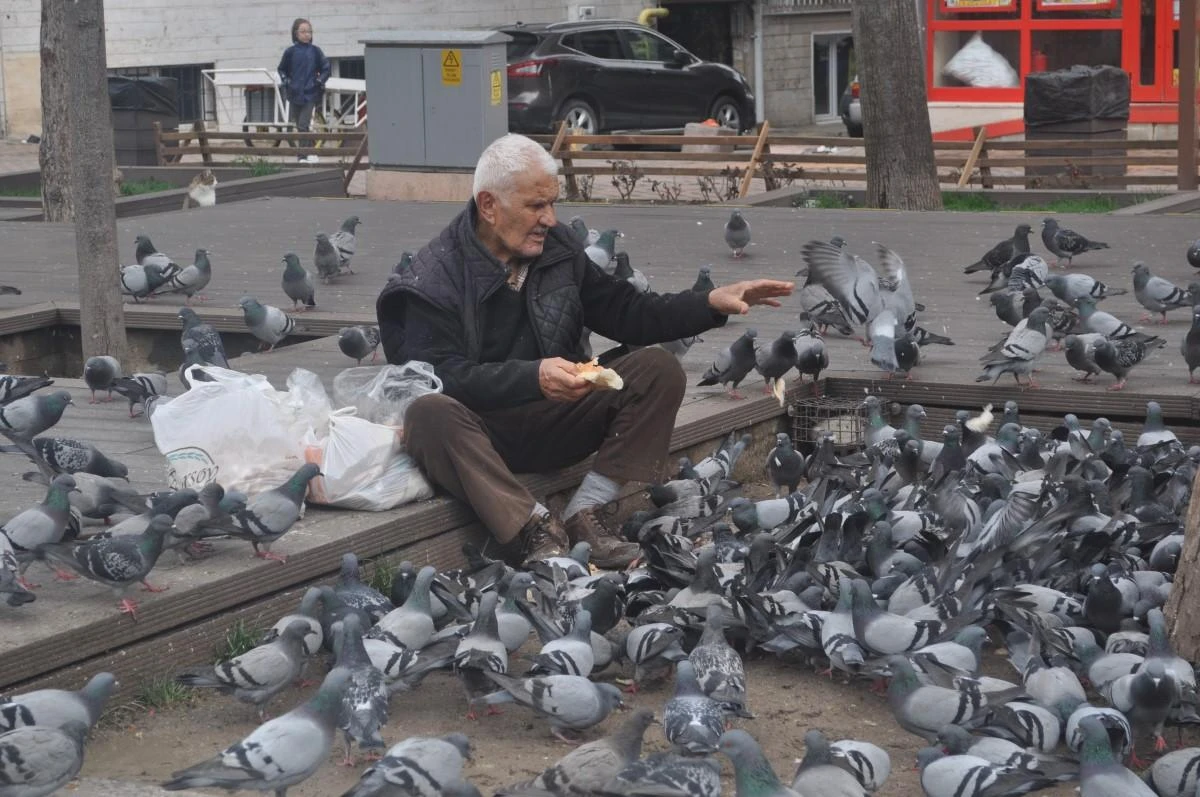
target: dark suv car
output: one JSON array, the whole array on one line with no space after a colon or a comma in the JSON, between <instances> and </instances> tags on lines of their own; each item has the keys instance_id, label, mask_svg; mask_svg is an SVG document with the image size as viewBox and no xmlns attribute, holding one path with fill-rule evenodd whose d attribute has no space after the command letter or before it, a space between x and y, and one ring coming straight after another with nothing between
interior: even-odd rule
<instances>
[{"instance_id":1,"label":"dark suv car","mask_svg":"<svg viewBox=\"0 0 1200 797\"><path fill-rule=\"evenodd\" d=\"M647 27L624 20L593 20L546 24L519 24L499 29L513 38L507 45L509 125L513 132L539 133L552 131L559 120L591 134L609 130L682 128L687 122L699 122L709 118L740 132L754 125L754 99L750 85L738 71L720 63L704 62L673 41Z\"/></svg>"}]
</instances>

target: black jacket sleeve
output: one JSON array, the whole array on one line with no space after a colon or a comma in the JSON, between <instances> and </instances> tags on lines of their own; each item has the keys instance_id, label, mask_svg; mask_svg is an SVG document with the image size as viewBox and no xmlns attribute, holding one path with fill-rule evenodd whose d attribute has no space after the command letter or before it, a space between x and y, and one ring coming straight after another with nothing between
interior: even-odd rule
<instances>
[{"instance_id":1,"label":"black jacket sleeve","mask_svg":"<svg viewBox=\"0 0 1200 797\"><path fill-rule=\"evenodd\" d=\"M585 270L581 292L586 326L603 336L622 343L644 346L696 335L725 324L728 317L708 307L708 292L685 291L672 294L640 293L625 280L611 276L589 261Z\"/></svg>"},{"instance_id":2,"label":"black jacket sleeve","mask_svg":"<svg viewBox=\"0 0 1200 797\"><path fill-rule=\"evenodd\" d=\"M456 399L472 410L483 411L508 408L543 399L538 377L540 361L509 361L494 363L479 363L468 360L465 355L466 343L463 336L462 319L451 315L410 293L405 295L403 348L411 358L430 362L443 383L443 393Z\"/></svg>"}]
</instances>

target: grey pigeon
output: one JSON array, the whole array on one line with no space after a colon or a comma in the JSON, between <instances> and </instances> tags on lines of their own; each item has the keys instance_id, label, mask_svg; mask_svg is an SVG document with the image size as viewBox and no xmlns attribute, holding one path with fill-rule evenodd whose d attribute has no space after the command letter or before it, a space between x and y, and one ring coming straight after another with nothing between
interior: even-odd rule
<instances>
[{"instance_id":1,"label":"grey pigeon","mask_svg":"<svg viewBox=\"0 0 1200 797\"><path fill-rule=\"evenodd\" d=\"M497 790L496 795L519 795L530 789L565 797L587 797L599 791L615 776L640 757L645 731L654 720L652 712L640 708L612 734L581 746L566 755L529 782Z\"/></svg>"},{"instance_id":2,"label":"grey pigeon","mask_svg":"<svg viewBox=\"0 0 1200 797\"><path fill-rule=\"evenodd\" d=\"M1021 292L1011 291L1002 291L991 293L989 299L995 310L997 317L1013 328L1035 308L1041 303L1041 299L1035 287L1027 286Z\"/></svg>"},{"instance_id":3,"label":"grey pigeon","mask_svg":"<svg viewBox=\"0 0 1200 797\"><path fill-rule=\"evenodd\" d=\"M225 534L251 542L257 557L285 562L286 557L272 553L270 549L272 544L286 533L297 522L309 482L319 474L319 467L311 462L300 467L284 484L258 494L248 502L245 508L234 515L227 521L219 523L210 520L200 524L202 528L220 534Z\"/></svg>"},{"instance_id":4,"label":"grey pigeon","mask_svg":"<svg viewBox=\"0 0 1200 797\"><path fill-rule=\"evenodd\" d=\"M0 406L4 406L32 394L39 389L52 385L54 380L48 377L41 377L10 375L0 375Z\"/></svg>"},{"instance_id":5,"label":"grey pigeon","mask_svg":"<svg viewBox=\"0 0 1200 797\"><path fill-rule=\"evenodd\" d=\"M1188 747L1167 753L1155 761L1143 776L1146 783L1161 797L1194 797L1198 782L1200 782L1200 748Z\"/></svg>"},{"instance_id":6,"label":"grey pigeon","mask_svg":"<svg viewBox=\"0 0 1200 797\"><path fill-rule=\"evenodd\" d=\"M1094 361L1102 370L1116 377L1117 381L1108 387L1108 390L1120 390L1124 388L1128 375L1134 367L1144 360L1155 349L1165 345L1165 339L1155 338L1149 342L1140 341L1135 339L1101 340L1096 343L1093 354Z\"/></svg>"},{"instance_id":7,"label":"grey pigeon","mask_svg":"<svg viewBox=\"0 0 1200 797\"><path fill-rule=\"evenodd\" d=\"M1079 728L1083 738L1083 744L1080 752L1081 780L1080 791L1081 797L1156 797L1155 792L1134 773L1119 763L1114 757L1107 730L1098 718L1085 716L1080 722Z\"/></svg>"},{"instance_id":8,"label":"grey pigeon","mask_svg":"<svg viewBox=\"0 0 1200 797\"><path fill-rule=\"evenodd\" d=\"M1193 306L1192 323L1184 337L1181 346L1181 352L1189 371L1189 384L1197 383L1193 373L1200 364L1200 304Z\"/></svg>"},{"instance_id":9,"label":"grey pigeon","mask_svg":"<svg viewBox=\"0 0 1200 797\"><path fill-rule=\"evenodd\" d=\"M810 730L804 735L805 755L798 767L792 783L793 790L802 795L822 795L826 797L866 797L867 792L862 784L854 774L835 763L828 740L820 731Z\"/></svg>"},{"instance_id":10,"label":"grey pigeon","mask_svg":"<svg viewBox=\"0 0 1200 797\"><path fill-rule=\"evenodd\" d=\"M212 274L211 265L206 248L196 249L193 263L171 274L168 280L155 291L155 295L171 293L183 293L186 298L185 303L190 304L191 299L202 292L211 280ZM200 295L202 301L204 296Z\"/></svg>"},{"instance_id":11,"label":"grey pigeon","mask_svg":"<svg viewBox=\"0 0 1200 797\"><path fill-rule=\"evenodd\" d=\"M192 309L185 307L179 310L178 314L182 323L181 341L191 341L195 344L197 353L206 362L227 369L229 365L219 333L213 326L204 322L200 318Z\"/></svg>"},{"instance_id":12,"label":"grey pigeon","mask_svg":"<svg viewBox=\"0 0 1200 797\"><path fill-rule=\"evenodd\" d=\"M626 637L624 655L634 666L634 675L631 690L635 692L644 684L662 677L669 669L671 664L687 657L682 648L683 629L667 623L656 622L635 626Z\"/></svg>"},{"instance_id":13,"label":"grey pigeon","mask_svg":"<svg viewBox=\"0 0 1200 797\"><path fill-rule=\"evenodd\" d=\"M84 755L84 743L89 727L81 722L68 722L62 728L44 727L24 727L0 734L0 794L4 797L40 797L54 793L76 777L82 768Z\"/></svg>"},{"instance_id":14,"label":"grey pigeon","mask_svg":"<svg viewBox=\"0 0 1200 797\"><path fill-rule=\"evenodd\" d=\"M751 236L750 226L740 211L734 209L724 227L724 239L736 259L742 257L746 248L750 244Z\"/></svg>"},{"instance_id":15,"label":"grey pigeon","mask_svg":"<svg viewBox=\"0 0 1200 797\"><path fill-rule=\"evenodd\" d=\"M391 747L382 758L363 773L358 783L341 797L444 797L448 794L447 787L460 779L465 763L471 756L470 744L466 736L459 732L442 737L411 737Z\"/></svg>"},{"instance_id":16,"label":"grey pigeon","mask_svg":"<svg viewBox=\"0 0 1200 797\"><path fill-rule=\"evenodd\" d=\"M508 669L508 659L507 648L499 637L496 610L499 600L497 593L493 591L485 594L479 605L478 616L469 633L458 643L454 657L454 666L460 677L468 702L468 718L475 719L474 704L494 691L493 684L484 673L489 672L505 674ZM488 705L488 713L495 713L494 706Z\"/></svg>"},{"instance_id":17,"label":"grey pigeon","mask_svg":"<svg viewBox=\"0 0 1200 797\"><path fill-rule=\"evenodd\" d=\"M167 272L158 266L150 263L143 265L133 265L123 266L120 271L120 291L123 295L132 296L137 304L142 299L150 296L168 281L172 272Z\"/></svg>"},{"instance_id":18,"label":"grey pigeon","mask_svg":"<svg viewBox=\"0 0 1200 797\"><path fill-rule=\"evenodd\" d=\"M939 686L922 684L908 659L903 656L895 655L888 658L888 662L892 677L887 693L889 704L898 723L905 729L930 741L948 724L963 724L986 711L988 704L988 697L978 691L955 689Z\"/></svg>"},{"instance_id":19,"label":"grey pigeon","mask_svg":"<svg viewBox=\"0 0 1200 797\"><path fill-rule=\"evenodd\" d=\"M748 328L731 345L721 352L705 372L698 384L702 386L719 384L730 385L729 398L743 398L737 391L738 384L756 367L756 355L755 340L758 332L752 328Z\"/></svg>"},{"instance_id":20,"label":"grey pigeon","mask_svg":"<svg viewBox=\"0 0 1200 797\"><path fill-rule=\"evenodd\" d=\"M1038 307L1022 324L1018 324L1001 344L981 359L983 373L974 380L980 382L991 380L994 385L1003 374L1012 374L1019 387L1037 387L1032 374L1037 360L1044 352L1050 336L1045 323L1050 312L1044 307ZM1023 385L1020 380L1020 375L1028 376L1028 383Z\"/></svg>"},{"instance_id":21,"label":"grey pigeon","mask_svg":"<svg viewBox=\"0 0 1200 797\"><path fill-rule=\"evenodd\" d=\"M667 740L677 747L694 754L715 752L725 724L724 711L719 703L705 695L696 679L695 671L689 659L677 663L675 692L672 698L667 701L663 716L663 730Z\"/></svg>"},{"instance_id":22,"label":"grey pigeon","mask_svg":"<svg viewBox=\"0 0 1200 797\"><path fill-rule=\"evenodd\" d=\"M736 790L736 797L815 797L815 795L801 795L781 782L755 739L744 730L736 729L725 732L720 738L718 749L732 761L735 771L734 778Z\"/></svg>"},{"instance_id":23,"label":"grey pigeon","mask_svg":"<svg viewBox=\"0 0 1200 797\"><path fill-rule=\"evenodd\" d=\"M711 269L707 265L699 268L697 277L691 288L692 292L707 292L712 290L716 287L711 277Z\"/></svg>"},{"instance_id":24,"label":"grey pigeon","mask_svg":"<svg viewBox=\"0 0 1200 797\"><path fill-rule=\"evenodd\" d=\"M649 281L643 272L631 266L628 252L620 252L615 255L613 273L614 277L625 281L632 285L638 293L647 293L650 289Z\"/></svg>"},{"instance_id":25,"label":"grey pigeon","mask_svg":"<svg viewBox=\"0 0 1200 797\"><path fill-rule=\"evenodd\" d=\"M610 780L601 790L602 794L629 797L720 797L721 788L720 777L721 770L719 762L712 758L687 757L668 753L653 753L646 758L633 762Z\"/></svg>"},{"instance_id":26,"label":"grey pigeon","mask_svg":"<svg viewBox=\"0 0 1200 797\"><path fill-rule=\"evenodd\" d=\"M730 711L743 717L753 717L746 708L746 679L744 667L741 657L727 641L725 633L728 623L725 609L717 605L710 605L707 610L705 626L699 641L689 654L688 658L701 691Z\"/></svg>"},{"instance_id":27,"label":"grey pigeon","mask_svg":"<svg viewBox=\"0 0 1200 797\"><path fill-rule=\"evenodd\" d=\"M210 521L219 521L227 519L231 513L223 510L223 503L226 499L226 491L218 482L211 482L200 489L196 496L196 501L180 508L175 515L175 526L168 539L167 547L194 552L201 550L208 544L201 542L208 534L200 528L203 523ZM230 500L234 495L242 496L236 491L231 491ZM237 509L245 508L243 501ZM280 626L279 631L285 626Z\"/></svg>"},{"instance_id":28,"label":"grey pigeon","mask_svg":"<svg viewBox=\"0 0 1200 797\"><path fill-rule=\"evenodd\" d=\"M295 709L259 726L247 736L206 761L175 773L162 787L169 791L210 787L234 791L241 790L274 791L277 797L285 797L289 787L305 780L324 764L331 752L343 694L350 680L350 672L335 667L326 677L316 695Z\"/></svg>"},{"instance_id":29,"label":"grey pigeon","mask_svg":"<svg viewBox=\"0 0 1200 797\"><path fill-rule=\"evenodd\" d=\"M951 723L939 733L937 740L949 754L977 756L992 764L1057 781L1074 780L1078 775L1078 765L1073 761L1062 757L1050 756L1028 751L1022 746L1006 739L989 736L973 736L963 727Z\"/></svg>"},{"instance_id":30,"label":"grey pigeon","mask_svg":"<svg viewBox=\"0 0 1200 797\"><path fill-rule=\"evenodd\" d=\"M703 339L698 336L690 336L686 337L657 344L662 348L675 356L678 361L682 362L688 351L698 342L703 342Z\"/></svg>"},{"instance_id":31,"label":"grey pigeon","mask_svg":"<svg viewBox=\"0 0 1200 797\"><path fill-rule=\"evenodd\" d=\"M801 329L794 341L797 353L796 363L795 367L800 375L800 383L805 375L811 376L813 381L813 396L817 395L820 389L818 383L822 371L829 368L830 361L823 338L811 322L806 328Z\"/></svg>"},{"instance_id":32,"label":"grey pigeon","mask_svg":"<svg viewBox=\"0 0 1200 797\"><path fill-rule=\"evenodd\" d=\"M41 545L34 552L35 557L66 568L93 581L109 586L120 599L120 612L129 614L136 620L137 603L125 596L134 583L140 583L145 591L160 592L166 589L151 586L145 580L156 563L163 548L165 538L172 526L172 519L166 515L157 515L142 535L94 539L71 546L55 543Z\"/></svg>"},{"instance_id":33,"label":"grey pigeon","mask_svg":"<svg viewBox=\"0 0 1200 797\"><path fill-rule=\"evenodd\" d=\"M590 261L610 275L613 271L611 265L615 257L615 246L616 238L623 237L622 233L614 228L602 231L594 243L587 246L585 252Z\"/></svg>"},{"instance_id":34,"label":"grey pigeon","mask_svg":"<svg viewBox=\"0 0 1200 797\"><path fill-rule=\"evenodd\" d=\"M17 607L36 600L36 596L28 590L28 586L23 580L20 573L21 567L13 547L6 536L0 533L0 595L4 595L6 604L12 607Z\"/></svg>"},{"instance_id":35,"label":"grey pigeon","mask_svg":"<svg viewBox=\"0 0 1200 797\"><path fill-rule=\"evenodd\" d=\"M613 710L623 705L620 690L610 684L595 684L582 676L557 674L523 678L516 678L490 671L484 671L484 675L504 691L487 696L484 700L490 705L502 702L514 701L530 708L537 714L549 720L553 735L573 745L578 741L567 736L564 732L586 730L604 721Z\"/></svg>"},{"instance_id":36,"label":"grey pigeon","mask_svg":"<svg viewBox=\"0 0 1200 797\"><path fill-rule=\"evenodd\" d=\"M359 560L353 552L346 552L342 557L338 581L334 586L334 592L346 604L363 610L375 621L394 609L392 601L380 592L361 580Z\"/></svg>"},{"instance_id":37,"label":"grey pigeon","mask_svg":"<svg viewBox=\"0 0 1200 797\"><path fill-rule=\"evenodd\" d=\"M168 255L158 251L148 236L139 234L135 239L135 260L138 265L154 265L163 270L172 270L178 267Z\"/></svg>"},{"instance_id":38,"label":"grey pigeon","mask_svg":"<svg viewBox=\"0 0 1200 797\"><path fill-rule=\"evenodd\" d=\"M83 472L105 477L128 478L128 468L125 464L110 458L90 443L72 438L46 437L38 437L32 441L35 449L40 453L55 472L69 474Z\"/></svg>"},{"instance_id":39,"label":"grey pigeon","mask_svg":"<svg viewBox=\"0 0 1200 797\"><path fill-rule=\"evenodd\" d=\"M595 663L594 654L590 641L592 624L590 611L581 608L576 614L570 632L565 635L544 644L541 650L532 659L532 665L528 673L576 675L586 677L591 673Z\"/></svg>"},{"instance_id":40,"label":"grey pigeon","mask_svg":"<svg viewBox=\"0 0 1200 797\"><path fill-rule=\"evenodd\" d=\"M73 722L92 727L98 722L116 685L116 680L112 673L101 672L94 675L83 688L77 691L57 689L43 689L25 693L10 695L5 702L0 703L0 731L10 731L18 727L35 726L62 728Z\"/></svg>"},{"instance_id":41,"label":"grey pigeon","mask_svg":"<svg viewBox=\"0 0 1200 797\"><path fill-rule=\"evenodd\" d=\"M1092 376L1101 374L1102 370L1096 363L1094 358L1095 348L1098 342L1105 340L1104 336L1097 333L1082 333L1066 336L1063 341L1066 360L1071 367L1083 373L1083 377L1077 376L1071 378L1077 381L1089 383Z\"/></svg>"},{"instance_id":42,"label":"grey pigeon","mask_svg":"<svg viewBox=\"0 0 1200 797\"><path fill-rule=\"evenodd\" d=\"M1074 256L1090 251L1110 248L1106 242L1091 241L1072 230L1060 227L1055 219L1047 217L1043 222L1041 233L1042 240L1047 249L1058 257L1060 263L1065 256L1069 267Z\"/></svg>"},{"instance_id":43,"label":"grey pigeon","mask_svg":"<svg viewBox=\"0 0 1200 797\"><path fill-rule=\"evenodd\" d=\"M1172 675L1168 674L1161 658L1150 658L1135 673L1124 675L1111 682L1103 692L1111 705L1129 718L1135 732L1142 732L1149 729L1155 741L1155 750L1160 753L1166 750L1166 743L1163 737L1163 726L1171 711L1178 704L1180 697L1180 685Z\"/></svg>"},{"instance_id":44,"label":"grey pigeon","mask_svg":"<svg viewBox=\"0 0 1200 797\"><path fill-rule=\"evenodd\" d=\"M1017 226L1012 237L1004 240L997 244L974 263L963 268L965 275L985 270L993 271L1002 268L1017 255L1030 252L1028 238L1033 229L1025 223Z\"/></svg>"},{"instance_id":45,"label":"grey pigeon","mask_svg":"<svg viewBox=\"0 0 1200 797\"><path fill-rule=\"evenodd\" d=\"M1139 304L1149 311L1139 321L1146 322L1152 319L1151 313L1161 314L1160 324L1167 324L1166 314L1168 310L1183 307L1193 307L1193 297L1189 291L1179 288L1167 280L1152 274L1147 265L1139 261L1133 264L1133 280L1135 296Z\"/></svg>"},{"instance_id":46,"label":"grey pigeon","mask_svg":"<svg viewBox=\"0 0 1200 797\"><path fill-rule=\"evenodd\" d=\"M884 611L877 604L866 581L861 579L851 579L850 584L852 599L852 617L856 639L869 651L884 655L898 654L916 649L930 643L944 631L940 621L918 620Z\"/></svg>"},{"instance_id":47,"label":"grey pigeon","mask_svg":"<svg viewBox=\"0 0 1200 797\"><path fill-rule=\"evenodd\" d=\"M433 636L435 624L431 611L430 589L437 570L431 566L424 566L418 572L412 589L402 605L396 607L378 620L375 627L367 634L371 637L381 639L411 649L419 649L425 646Z\"/></svg>"},{"instance_id":48,"label":"grey pigeon","mask_svg":"<svg viewBox=\"0 0 1200 797\"><path fill-rule=\"evenodd\" d=\"M1116 295L1122 295L1128 292L1123 289L1114 289L1089 275L1081 273L1068 273L1068 274L1048 276L1044 283L1057 298L1068 304L1073 304L1079 297L1090 297L1098 301Z\"/></svg>"},{"instance_id":49,"label":"grey pigeon","mask_svg":"<svg viewBox=\"0 0 1200 797\"><path fill-rule=\"evenodd\" d=\"M796 345L797 332L793 331L783 331L769 346L759 347L756 351L755 368L764 379L766 391L776 396L782 407L786 386L785 375L796 367L798 356Z\"/></svg>"},{"instance_id":50,"label":"grey pigeon","mask_svg":"<svg viewBox=\"0 0 1200 797\"><path fill-rule=\"evenodd\" d=\"M589 242L589 229L587 225L580 216L576 215L569 219L568 224L577 242L582 246L587 246Z\"/></svg>"},{"instance_id":51,"label":"grey pigeon","mask_svg":"<svg viewBox=\"0 0 1200 797\"><path fill-rule=\"evenodd\" d=\"M76 484L76 490L70 494L71 505L85 518L96 520L106 520L123 509L138 515L146 509L145 498L136 492L127 482L97 476L83 472L73 474Z\"/></svg>"},{"instance_id":52,"label":"grey pigeon","mask_svg":"<svg viewBox=\"0 0 1200 797\"><path fill-rule=\"evenodd\" d=\"M304 643L306 654L311 657L321 649L323 640L323 629L319 617L321 606L321 588L310 587L306 591L296 612L285 615L263 634L258 644L266 644L279 637L288 626L295 622L301 622L305 627Z\"/></svg>"},{"instance_id":53,"label":"grey pigeon","mask_svg":"<svg viewBox=\"0 0 1200 797\"><path fill-rule=\"evenodd\" d=\"M887 751L873 743L848 739L836 741L830 745L832 763L845 769L856 777L865 790L871 792L878 791L890 776L891 770L891 762Z\"/></svg>"},{"instance_id":54,"label":"grey pigeon","mask_svg":"<svg viewBox=\"0 0 1200 797\"><path fill-rule=\"evenodd\" d=\"M350 682L343 691L342 710L337 726L343 731L345 747L344 765L351 766L356 763L351 751L351 742L357 743L360 750L382 749L386 746L380 733L380 728L387 723L389 693L384 681L384 674L375 667L364 646L361 622L357 615L351 614L342 619L335 627L334 645L336 657L335 668L347 670L351 675Z\"/></svg>"},{"instance_id":55,"label":"grey pigeon","mask_svg":"<svg viewBox=\"0 0 1200 797\"><path fill-rule=\"evenodd\" d=\"M104 355L89 357L84 363L83 378L91 392L90 404L98 403L95 394L97 390L105 390L108 394L106 401L112 401L112 386L115 379L123 375L120 363L113 357Z\"/></svg>"},{"instance_id":56,"label":"grey pigeon","mask_svg":"<svg viewBox=\"0 0 1200 797\"><path fill-rule=\"evenodd\" d=\"M329 236L329 240L337 253L339 261L339 268L342 272L350 274L354 273L350 266L351 261L356 252L357 243L356 236L356 228L362 223L357 215L351 215L343 221L338 231Z\"/></svg>"},{"instance_id":57,"label":"grey pigeon","mask_svg":"<svg viewBox=\"0 0 1200 797\"><path fill-rule=\"evenodd\" d=\"M766 463L766 473L775 490L776 497L782 497L796 491L803 477L804 465L804 457L796 451L788 434L782 432L776 434L776 445L768 455Z\"/></svg>"},{"instance_id":58,"label":"grey pigeon","mask_svg":"<svg viewBox=\"0 0 1200 797\"><path fill-rule=\"evenodd\" d=\"M361 364L362 360L370 354L371 361L375 362L380 341L380 332L378 327L371 325L360 325L341 328L338 333L338 345L343 354L356 360L356 364Z\"/></svg>"},{"instance_id":59,"label":"grey pigeon","mask_svg":"<svg viewBox=\"0 0 1200 797\"><path fill-rule=\"evenodd\" d=\"M286 296L293 301L293 310L311 310L316 307L315 294L315 289L311 274L301 264L298 256L292 252L287 252L282 259L284 266L281 281L281 286ZM300 308L301 303L304 307Z\"/></svg>"},{"instance_id":60,"label":"grey pigeon","mask_svg":"<svg viewBox=\"0 0 1200 797\"><path fill-rule=\"evenodd\" d=\"M266 706L271 699L293 683L299 676L304 665L306 653L305 638L309 631L307 623L297 620L292 622L272 641L255 647L241 655L218 663L207 672L182 673L175 680L182 685L197 688L212 688L231 695L240 701L256 706L260 723L265 719Z\"/></svg>"},{"instance_id":61,"label":"grey pigeon","mask_svg":"<svg viewBox=\"0 0 1200 797\"><path fill-rule=\"evenodd\" d=\"M972 755L946 755L942 748L926 747L918 751L918 766L921 772L920 781L924 795L928 797L998 797L1002 795L1018 795L1027 793L1051 783L1048 779L996 765L978 756Z\"/></svg>"},{"instance_id":62,"label":"grey pigeon","mask_svg":"<svg viewBox=\"0 0 1200 797\"><path fill-rule=\"evenodd\" d=\"M244 322L254 336L262 342L261 348L272 351L276 345L294 331L296 324L294 320L280 309L270 305L262 305L255 297L245 296L240 299L239 304L243 310Z\"/></svg>"},{"instance_id":63,"label":"grey pigeon","mask_svg":"<svg viewBox=\"0 0 1200 797\"><path fill-rule=\"evenodd\" d=\"M112 382L112 390L126 398L129 403L129 409L130 417L134 417L133 407L140 403L144 407L150 397L165 396L169 390L166 375L160 372L149 372L147 373L137 373L127 377L119 377Z\"/></svg>"},{"instance_id":64,"label":"grey pigeon","mask_svg":"<svg viewBox=\"0 0 1200 797\"><path fill-rule=\"evenodd\" d=\"M59 474L52 479L42 502L17 514L0 526L0 534L6 538L17 552L30 553L40 545L61 542L70 520L70 507L69 494L76 489L76 481L71 475Z\"/></svg>"},{"instance_id":65,"label":"grey pigeon","mask_svg":"<svg viewBox=\"0 0 1200 797\"><path fill-rule=\"evenodd\" d=\"M326 233L320 232L316 236L316 242L314 254L314 266L319 277L327 284L335 277L340 274L340 257Z\"/></svg>"},{"instance_id":66,"label":"grey pigeon","mask_svg":"<svg viewBox=\"0 0 1200 797\"><path fill-rule=\"evenodd\" d=\"M1095 300L1090 297L1081 297L1075 302L1080 314L1081 326L1090 332L1099 333L1112 340L1132 338L1143 342L1154 341L1155 337L1138 332L1132 327L1109 313L1096 310Z\"/></svg>"}]
</instances>

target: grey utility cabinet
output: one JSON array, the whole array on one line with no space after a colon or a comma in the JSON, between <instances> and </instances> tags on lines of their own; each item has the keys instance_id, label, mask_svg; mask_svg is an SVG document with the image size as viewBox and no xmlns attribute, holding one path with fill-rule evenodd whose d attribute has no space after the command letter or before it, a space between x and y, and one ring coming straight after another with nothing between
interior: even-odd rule
<instances>
[{"instance_id":1,"label":"grey utility cabinet","mask_svg":"<svg viewBox=\"0 0 1200 797\"><path fill-rule=\"evenodd\" d=\"M458 168L473 167L485 147L508 131L506 63L507 34L484 30L417 30L380 32L364 37L370 158L373 166Z\"/></svg>"}]
</instances>

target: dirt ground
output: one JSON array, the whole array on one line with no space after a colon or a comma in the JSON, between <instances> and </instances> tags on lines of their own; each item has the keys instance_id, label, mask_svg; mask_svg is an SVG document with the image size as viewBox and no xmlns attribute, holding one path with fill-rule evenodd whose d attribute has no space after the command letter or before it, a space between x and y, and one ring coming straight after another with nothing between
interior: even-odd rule
<instances>
[{"instance_id":1,"label":"dirt ground","mask_svg":"<svg viewBox=\"0 0 1200 797\"><path fill-rule=\"evenodd\" d=\"M815 674L809 667L768 657L748 661L749 705L757 717L740 725L759 740L780 777L788 784L803 750L802 737L811 727L824 731L831 739L852 738L874 742L888 751L892 760L892 777L878 794L884 797L913 797L921 793L914 766L915 754L924 741L898 728L883 697L868 692L865 680L850 684ZM250 732L256 726L255 709L219 694L153 714L118 714L101 723L87 749L83 776L160 784L171 772L202 760ZM476 754L464 773L486 796L499 787L530 778L569 750L550 735L546 724L524 708L508 705L500 716L481 716L477 722L464 719L465 701L455 678L436 672L414 693L393 696L390 721L383 734L389 745L412 735L438 735L460 730L469 735ZM289 790L289 797L333 797L350 788L367 765L350 768L340 766L340 739L330 760L311 779ZM652 708L658 717L672 690L668 682L628 697L627 706ZM667 748L660 725L647 731L644 753ZM294 689L278 697L272 707L277 713L300 701L303 695ZM595 739L625 718L619 712L586 736ZM1059 797L1075 794L1076 784L1066 784L1039 793ZM523 672L528 661L515 659L509 664L511 672ZM725 794L733 795L732 783L726 778ZM727 776L732 773L727 759L722 761ZM612 668L602 678L610 679L618 673Z\"/></svg>"}]
</instances>

